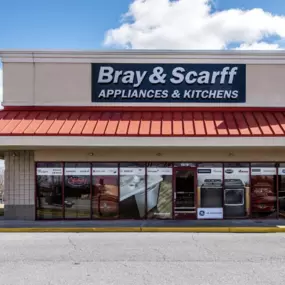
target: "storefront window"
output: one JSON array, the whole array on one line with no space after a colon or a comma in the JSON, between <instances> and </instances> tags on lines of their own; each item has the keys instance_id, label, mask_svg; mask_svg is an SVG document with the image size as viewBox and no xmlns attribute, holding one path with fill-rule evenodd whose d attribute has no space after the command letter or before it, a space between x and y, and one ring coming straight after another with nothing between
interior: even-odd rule
<instances>
[{"instance_id":1,"label":"storefront window","mask_svg":"<svg viewBox=\"0 0 285 285\"><path fill-rule=\"evenodd\" d=\"M248 215L250 211L250 189L249 185L250 179L250 169L248 163L225 163L224 166L224 218L240 218L244 217Z\"/></svg>"},{"instance_id":2,"label":"storefront window","mask_svg":"<svg viewBox=\"0 0 285 285\"><path fill-rule=\"evenodd\" d=\"M91 214L91 191L90 185L91 169L91 165L88 163L66 163L64 171L64 183L65 181L64 196L65 218L70 219L86 219L90 218Z\"/></svg>"},{"instance_id":3,"label":"storefront window","mask_svg":"<svg viewBox=\"0 0 285 285\"><path fill-rule=\"evenodd\" d=\"M39 219L63 219L62 194L62 183L63 169L61 163L37 163L36 172L36 195L37 217Z\"/></svg>"},{"instance_id":4,"label":"storefront window","mask_svg":"<svg viewBox=\"0 0 285 285\"><path fill-rule=\"evenodd\" d=\"M197 219L223 219L223 165L218 163L199 163L197 170L198 183L197 194L197 202L198 206L197 213Z\"/></svg>"},{"instance_id":5,"label":"storefront window","mask_svg":"<svg viewBox=\"0 0 285 285\"><path fill-rule=\"evenodd\" d=\"M145 164L139 163L121 163L120 166L120 218L123 219L143 219L145 216L145 209L146 211L145 203L146 199L145 192Z\"/></svg>"},{"instance_id":6,"label":"storefront window","mask_svg":"<svg viewBox=\"0 0 285 285\"><path fill-rule=\"evenodd\" d=\"M93 163L92 168L92 219L113 219L119 217L119 196L118 173L118 164L112 163Z\"/></svg>"},{"instance_id":7,"label":"storefront window","mask_svg":"<svg viewBox=\"0 0 285 285\"><path fill-rule=\"evenodd\" d=\"M163 163L153 163L148 165L147 170L147 218L152 219L168 219L172 218L172 173L173 169L171 164Z\"/></svg>"},{"instance_id":8,"label":"storefront window","mask_svg":"<svg viewBox=\"0 0 285 285\"><path fill-rule=\"evenodd\" d=\"M285 163L280 163L279 167L278 168L278 192L279 210L279 217L283 219L285 218Z\"/></svg>"},{"instance_id":9,"label":"storefront window","mask_svg":"<svg viewBox=\"0 0 285 285\"><path fill-rule=\"evenodd\" d=\"M277 214L277 206L276 183L277 179L276 172L276 168L274 164L263 164L251 163L251 200L252 218L276 218Z\"/></svg>"},{"instance_id":10,"label":"storefront window","mask_svg":"<svg viewBox=\"0 0 285 285\"><path fill-rule=\"evenodd\" d=\"M175 185L174 202L174 213L175 219L196 219L196 168L186 167L174 167L174 181Z\"/></svg>"}]
</instances>

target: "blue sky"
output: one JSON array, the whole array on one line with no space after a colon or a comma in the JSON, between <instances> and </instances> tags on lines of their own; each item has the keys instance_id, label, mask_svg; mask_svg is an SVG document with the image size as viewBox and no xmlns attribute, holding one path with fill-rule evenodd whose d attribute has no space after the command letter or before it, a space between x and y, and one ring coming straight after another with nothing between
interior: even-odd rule
<instances>
[{"instance_id":1,"label":"blue sky","mask_svg":"<svg viewBox=\"0 0 285 285\"><path fill-rule=\"evenodd\" d=\"M102 47L101 44L104 38L105 31L118 25L122 13L126 12L130 1L128 0L0 0L0 9L2 10L0 20L0 48L31 48L90 49L97 49Z\"/></svg>"},{"instance_id":2,"label":"blue sky","mask_svg":"<svg viewBox=\"0 0 285 285\"><path fill-rule=\"evenodd\" d=\"M94 49L107 48L103 46L104 36L109 29L116 28L120 25L121 15L128 11L128 6L134 1L128 0L0 0L0 49L14 48L19 49L39 48L40 49L48 48L71 49ZM285 15L285 0L215 0L215 8L219 11L234 8L250 9L259 7L269 12L280 15Z\"/></svg>"}]
</instances>

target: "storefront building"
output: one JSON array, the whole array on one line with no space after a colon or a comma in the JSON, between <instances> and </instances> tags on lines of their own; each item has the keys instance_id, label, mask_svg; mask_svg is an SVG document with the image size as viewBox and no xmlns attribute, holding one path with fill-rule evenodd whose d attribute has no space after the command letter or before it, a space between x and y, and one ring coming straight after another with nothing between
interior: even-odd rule
<instances>
[{"instance_id":1,"label":"storefront building","mask_svg":"<svg viewBox=\"0 0 285 285\"><path fill-rule=\"evenodd\" d=\"M139 51L80 52L76 51L0 51L3 64L4 108L0 113L0 154L5 160L5 219L45 220L62 219L235 219L276 219L285 217L285 52L247 52L233 51L201 52Z\"/></svg>"}]
</instances>

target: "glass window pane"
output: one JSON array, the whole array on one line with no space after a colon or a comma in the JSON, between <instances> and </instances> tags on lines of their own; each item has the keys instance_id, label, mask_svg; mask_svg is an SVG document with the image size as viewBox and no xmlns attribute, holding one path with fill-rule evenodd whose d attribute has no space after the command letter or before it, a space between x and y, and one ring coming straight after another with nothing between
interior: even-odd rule
<instances>
[{"instance_id":1,"label":"glass window pane","mask_svg":"<svg viewBox=\"0 0 285 285\"><path fill-rule=\"evenodd\" d=\"M200 163L197 170L198 184L197 194L198 206L200 208L223 208L223 165L220 163Z\"/></svg>"},{"instance_id":2,"label":"glass window pane","mask_svg":"<svg viewBox=\"0 0 285 285\"><path fill-rule=\"evenodd\" d=\"M65 187L64 192L65 200L64 198L65 212L65 218L70 219L87 219L91 217L91 207L90 190L91 165L88 163L66 163L64 171Z\"/></svg>"},{"instance_id":3,"label":"glass window pane","mask_svg":"<svg viewBox=\"0 0 285 285\"><path fill-rule=\"evenodd\" d=\"M61 163L37 163L36 172L36 192L37 219L63 219L62 210L62 185L63 169Z\"/></svg>"},{"instance_id":4,"label":"glass window pane","mask_svg":"<svg viewBox=\"0 0 285 285\"><path fill-rule=\"evenodd\" d=\"M174 168L175 182L175 197L174 204L175 202L174 210L174 214L176 219L191 219L196 218L196 201L195 197L196 187L196 170L187 168Z\"/></svg>"},{"instance_id":5,"label":"glass window pane","mask_svg":"<svg viewBox=\"0 0 285 285\"><path fill-rule=\"evenodd\" d=\"M120 166L120 218L125 219L137 219L144 218L145 216L145 164L139 163L121 163Z\"/></svg>"},{"instance_id":6,"label":"glass window pane","mask_svg":"<svg viewBox=\"0 0 285 285\"><path fill-rule=\"evenodd\" d=\"M250 186L249 188L250 180L250 173L249 164L245 163L225 163L224 168L224 217L229 218L239 218L244 217L248 215L250 211Z\"/></svg>"},{"instance_id":7,"label":"glass window pane","mask_svg":"<svg viewBox=\"0 0 285 285\"><path fill-rule=\"evenodd\" d=\"M283 219L285 218L285 165L284 163L280 163L280 167L278 169L278 191L279 209L279 217Z\"/></svg>"},{"instance_id":8,"label":"glass window pane","mask_svg":"<svg viewBox=\"0 0 285 285\"><path fill-rule=\"evenodd\" d=\"M167 163L154 163L149 167L147 169L147 218L152 219L168 219L172 218L172 171L172 167L167 167Z\"/></svg>"},{"instance_id":9,"label":"glass window pane","mask_svg":"<svg viewBox=\"0 0 285 285\"><path fill-rule=\"evenodd\" d=\"M276 218L277 214L277 207L276 184L277 178L275 164L251 164L251 198L252 218Z\"/></svg>"},{"instance_id":10,"label":"glass window pane","mask_svg":"<svg viewBox=\"0 0 285 285\"><path fill-rule=\"evenodd\" d=\"M92 168L92 219L113 219L119 217L119 194L118 171L118 164L110 163L93 163Z\"/></svg>"}]
</instances>

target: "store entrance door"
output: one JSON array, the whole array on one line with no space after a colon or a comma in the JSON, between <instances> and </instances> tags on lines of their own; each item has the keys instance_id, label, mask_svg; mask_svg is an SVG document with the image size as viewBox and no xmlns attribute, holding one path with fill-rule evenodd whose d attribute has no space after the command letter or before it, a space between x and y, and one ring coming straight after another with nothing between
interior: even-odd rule
<instances>
[{"instance_id":1,"label":"store entrance door","mask_svg":"<svg viewBox=\"0 0 285 285\"><path fill-rule=\"evenodd\" d=\"M197 179L196 168L181 167L183 168L174 168L174 185L175 183L174 190L174 215L175 219L196 219L196 191Z\"/></svg>"}]
</instances>

